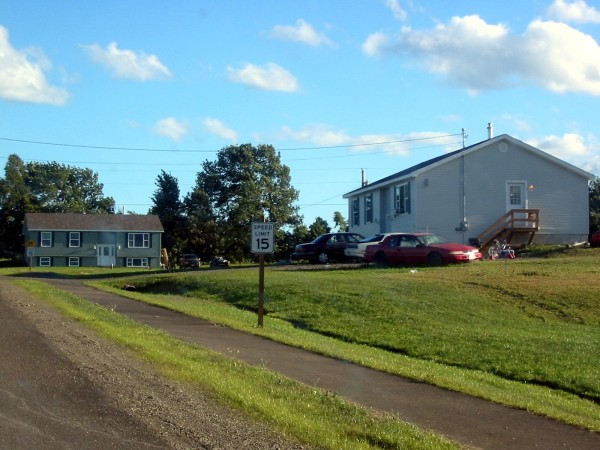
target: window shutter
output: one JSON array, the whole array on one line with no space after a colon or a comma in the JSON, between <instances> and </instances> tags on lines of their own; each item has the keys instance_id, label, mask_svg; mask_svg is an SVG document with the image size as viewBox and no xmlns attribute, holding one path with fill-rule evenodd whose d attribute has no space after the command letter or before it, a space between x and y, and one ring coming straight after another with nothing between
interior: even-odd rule
<instances>
[{"instance_id":1,"label":"window shutter","mask_svg":"<svg viewBox=\"0 0 600 450\"><path fill-rule=\"evenodd\" d=\"M407 214L410 214L411 212L411 195L410 188L411 184L410 181L409 181L406 186L407 197L406 202L406 210Z\"/></svg>"}]
</instances>

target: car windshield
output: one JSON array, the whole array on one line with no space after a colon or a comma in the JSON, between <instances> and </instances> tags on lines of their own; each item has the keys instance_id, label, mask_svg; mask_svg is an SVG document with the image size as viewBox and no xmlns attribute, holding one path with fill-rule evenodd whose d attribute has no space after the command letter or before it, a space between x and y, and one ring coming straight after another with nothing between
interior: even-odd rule
<instances>
[{"instance_id":1,"label":"car windshield","mask_svg":"<svg viewBox=\"0 0 600 450\"><path fill-rule=\"evenodd\" d=\"M382 240L384 236L380 234L377 234L363 239L359 241L362 243L378 242Z\"/></svg>"},{"instance_id":2,"label":"car windshield","mask_svg":"<svg viewBox=\"0 0 600 450\"><path fill-rule=\"evenodd\" d=\"M446 240L436 235L430 234L426 235L420 236L418 237L426 246L446 243Z\"/></svg>"}]
</instances>

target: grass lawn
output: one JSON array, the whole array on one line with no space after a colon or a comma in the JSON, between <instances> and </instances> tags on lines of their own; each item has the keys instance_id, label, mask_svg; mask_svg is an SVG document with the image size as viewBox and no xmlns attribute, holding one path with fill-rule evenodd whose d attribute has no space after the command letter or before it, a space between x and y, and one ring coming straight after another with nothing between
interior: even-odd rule
<instances>
[{"instance_id":1,"label":"grass lawn","mask_svg":"<svg viewBox=\"0 0 600 450\"><path fill-rule=\"evenodd\" d=\"M600 431L600 289L597 281L600 274L600 251L593 249L579 249L563 254L541 258L521 258L509 261L485 261L475 264L434 268L412 268L291 271L268 267L265 279L266 316L264 329L256 328L257 288L257 270L206 271L160 275L103 282L119 290L124 282L137 286L136 298L230 325L316 351L346 358L377 368L533 411Z\"/></svg>"},{"instance_id":2,"label":"grass lawn","mask_svg":"<svg viewBox=\"0 0 600 450\"><path fill-rule=\"evenodd\" d=\"M112 274L125 278L110 278L93 284L140 300L160 305L315 351L351 360L364 365L539 413L566 422L600 432L600 285L600 249L572 249L550 255L435 268L411 268L327 270L316 265L305 271L281 270L275 266L267 268L265 279L266 316L263 329L257 327L258 272L254 269L165 273L145 273L143 277L124 271ZM121 289L124 284L136 285L137 292L126 292ZM95 279L107 276L99 272L85 275ZM63 272L77 277L71 268Z\"/></svg>"}]
</instances>

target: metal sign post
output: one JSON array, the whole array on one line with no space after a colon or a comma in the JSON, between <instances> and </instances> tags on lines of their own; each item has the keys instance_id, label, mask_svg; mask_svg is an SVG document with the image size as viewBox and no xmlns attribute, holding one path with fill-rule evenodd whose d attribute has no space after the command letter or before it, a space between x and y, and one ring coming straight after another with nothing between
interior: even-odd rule
<instances>
[{"instance_id":1,"label":"metal sign post","mask_svg":"<svg viewBox=\"0 0 600 450\"><path fill-rule=\"evenodd\" d=\"M29 266L30 272L32 269L32 265L34 254L35 243L32 239L27 242L27 252L26 254L29 261Z\"/></svg>"},{"instance_id":2,"label":"metal sign post","mask_svg":"<svg viewBox=\"0 0 600 450\"><path fill-rule=\"evenodd\" d=\"M252 222L251 243L251 252L259 255L259 282L258 305L258 327L263 327L264 309L264 276L265 254L274 252L274 240L275 228L273 223L259 222Z\"/></svg>"}]
</instances>

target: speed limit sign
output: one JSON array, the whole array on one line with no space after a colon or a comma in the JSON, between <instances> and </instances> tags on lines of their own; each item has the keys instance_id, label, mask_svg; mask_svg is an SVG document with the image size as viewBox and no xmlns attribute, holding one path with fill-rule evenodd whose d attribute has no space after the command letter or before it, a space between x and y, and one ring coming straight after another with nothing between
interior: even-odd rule
<instances>
[{"instance_id":1,"label":"speed limit sign","mask_svg":"<svg viewBox=\"0 0 600 450\"><path fill-rule=\"evenodd\" d=\"M274 253L274 238L275 230L274 223L256 222L252 222L251 245L251 249L252 253Z\"/></svg>"}]
</instances>

